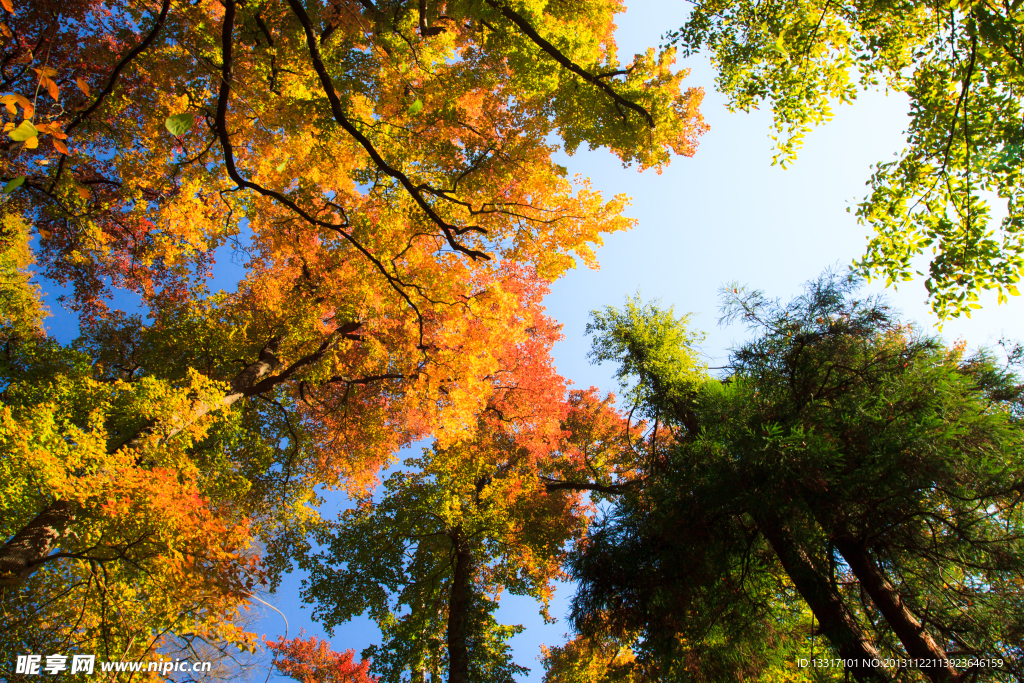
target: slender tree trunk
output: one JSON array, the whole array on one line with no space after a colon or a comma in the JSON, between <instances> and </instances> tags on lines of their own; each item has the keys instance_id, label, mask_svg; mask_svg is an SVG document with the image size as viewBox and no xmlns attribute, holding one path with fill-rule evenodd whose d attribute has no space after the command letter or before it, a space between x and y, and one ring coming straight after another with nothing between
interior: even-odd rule
<instances>
[{"instance_id":1,"label":"slender tree trunk","mask_svg":"<svg viewBox=\"0 0 1024 683\"><path fill-rule=\"evenodd\" d=\"M461 529L457 528L451 535L454 551L454 564L448 610L447 638L449 663L449 683L469 683L469 661L467 641L468 637L468 620L472 597L472 555L463 544Z\"/></svg>"},{"instance_id":2,"label":"slender tree trunk","mask_svg":"<svg viewBox=\"0 0 1024 683\"><path fill-rule=\"evenodd\" d=\"M0 587L15 585L23 581L43 565L76 520L77 515L73 505L63 499L49 504L0 549ZM276 353L281 338L274 338L261 352L258 360L242 370L232 381L230 392L220 402L213 404L198 403L187 420L164 435L164 439L170 438L210 412L228 407L251 393L261 380L280 366ZM112 453L123 448L135 448L141 446L147 437L151 435L154 425L147 425L123 444L109 446L108 451Z\"/></svg>"},{"instance_id":3,"label":"slender tree trunk","mask_svg":"<svg viewBox=\"0 0 1024 683\"><path fill-rule=\"evenodd\" d=\"M931 666L922 667L921 671L934 683L951 683L960 680L956 670L946 665L947 655L943 648L930 636L911 611L905 605L896 589L889 581L862 544L849 534L841 534L834 538L834 545L846 562L859 582L901 642L911 659L931 660Z\"/></svg>"},{"instance_id":4,"label":"slender tree trunk","mask_svg":"<svg viewBox=\"0 0 1024 683\"><path fill-rule=\"evenodd\" d=\"M879 653L869 637L861 629L854 616L828 580L827 574L816 567L814 561L795 539L778 517L771 515L763 515L757 520L759 528L773 548L787 574L819 622L821 631L848 665L846 669L852 673L859 682L866 683L892 680L883 667L871 666L871 660L879 660Z\"/></svg>"},{"instance_id":5,"label":"slender tree trunk","mask_svg":"<svg viewBox=\"0 0 1024 683\"><path fill-rule=\"evenodd\" d=\"M412 654L413 661L410 667L410 683L426 683L426 671L424 667L424 642L423 633L421 632L415 651ZM410 605L411 611L410 618L412 623L416 623L420 609L414 600Z\"/></svg>"}]
</instances>

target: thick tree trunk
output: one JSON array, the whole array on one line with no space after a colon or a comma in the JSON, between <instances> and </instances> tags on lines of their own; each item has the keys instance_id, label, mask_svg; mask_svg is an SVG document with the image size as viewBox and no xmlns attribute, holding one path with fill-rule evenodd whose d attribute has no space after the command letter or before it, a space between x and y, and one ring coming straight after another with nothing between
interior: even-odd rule
<instances>
[{"instance_id":1,"label":"thick tree trunk","mask_svg":"<svg viewBox=\"0 0 1024 683\"><path fill-rule=\"evenodd\" d=\"M925 631L922 625L902 601L898 592L863 546L852 535L845 534L834 537L834 544L867 594L900 640L911 659L930 660L930 666L921 667L921 671L934 683L952 683L960 679L956 670L946 665L947 655L943 648Z\"/></svg>"},{"instance_id":2,"label":"thick tree trunk","mask_svg":"<svg viewBox=\"0 0 1024 683\"><path fill-rule=\"evenodd\" d=\"M468 683L469 678L468 633L468 620L472 597L472 555L463 544L461 529L456 529L451 535L454 551L454 563L448 610L447 639L449 663L449 674L448 683Z\"/></svg>"},{"instance_id":3,"label":"thick tree trunk","mask_svg":"<svg viewBox=\"0 0 1024 683\"><path fill-rule=\"evenodd\" d=\"M16 585L26 579L46 562L76 519L76 512L71 504L62 499L48 505L0 549L0 587ZM212 411L228 407L260 387L260 381L280 366L276 353L281 338L274 338L261 352L258 360L242 370L232 381L230 392L220 402L213 404L197 403L192 414L181 424L164 435L164 439L170 438ZM109 452L115 452L122 448L134 448L142 445L146 438L152 433L153 425L147 425L123 444L109 446Z\"/></svg>"},{"instance_id":4,"label":"thick tree trunk","mask_svg":"<svg viewBox=\"0 0 1024 683\"><path fill-rule=\"evenodd\" d=\"M58 500L47 507L6 543L0 552L0 587L14 585L26 579L38 568L57 545L75 519L74 509L67 501Z\"/></svg>"},{"instance_id":5,"label":"thick tree trunk","mask_svg":"<svg viewBox=\"0 0 1024 683\"><path fill-rule=\"evenodd\" d=\"M854 616L830 583L825 572L816 567L812 559L777 517L765 515L757 520L759 528L773 548L787 574L819 622L821 631L847 664L846 668L862 683L892 680L884 668L872 666L871 661L879 659L879 654L871 640L861 629Z\"/></svg>"}]
</instances>

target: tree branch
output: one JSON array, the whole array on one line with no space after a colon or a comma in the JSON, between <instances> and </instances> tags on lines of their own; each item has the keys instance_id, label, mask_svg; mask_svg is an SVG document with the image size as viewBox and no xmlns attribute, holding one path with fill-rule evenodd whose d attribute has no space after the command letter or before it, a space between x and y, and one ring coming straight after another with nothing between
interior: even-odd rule
<instances>
[{"instance_id":1,"label":"tree branch","mask_svg":"<svg viewBox=\"0 0 1024 683\"><path fill-rule=\"evenodd\" d=\"M500 12L516 26L539 47L563 67L597 87L607 94L616 104L628 108L643 117L649 128L655 128L655 123L653 117L644 107L621 96L607 83L600 79L616 73L596 75L590 73L575 63L538 33L526 19L507 6L495 0L484 0L492 7Z\"/></svg>"},{"instance_id":2,"label":"tree branch","mask_svg":"<svg viewBox=\"0 0 1024 683\"><path fill-rule=\"evenodd\" d=\"M97 97L96 101L87 109L81 113L66 127L64 132L70 135L73 129L89 117L112 92L120 74L127 66L153 42L162 27L170 8L171 0L164 0L160 13L153 28L147 36L122 59L115 67L106 86Z\"/></svg>"},{"instance_id":3,"label":"tree branch","mask_svg":"<svg viewBox=\"0 0 1024 683\"><path fill-rule=\"evenodd\" d=\"M387 163L369 139L358 130L345 116L340 100L320 55L317 39L308 15L299 0L288 0L289 5L303 27L306 37L307 46L313 66L319 77L324 91L330 103L332 114L337 123L361 145L378 168L390 177L398 181L429 218L441 229L451 247L475 260L489 260L490 256L481 251L465 247L456 240L455 236L470 232L488 234L486 230L477 226L457 227L446 222L425 199L420 188L414 184L409 177Z\"/></svg>"}]
</instances>

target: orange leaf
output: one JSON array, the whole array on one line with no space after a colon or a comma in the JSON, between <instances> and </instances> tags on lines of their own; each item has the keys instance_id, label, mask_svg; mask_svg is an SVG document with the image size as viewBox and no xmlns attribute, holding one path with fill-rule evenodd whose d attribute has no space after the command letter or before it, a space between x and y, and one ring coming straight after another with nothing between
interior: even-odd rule
<instances>
[{"instance_id":1,"label":"orange leaf","mask_svg":"<svg viewBox=\"0 0 1024 683\"><path fill-rule=\"evenodd\" d=\"M87 82L83 78L79 77L76 79L76 83L81 91L87 96L90 96L90 88Z\"/></svg>"},{"instance_id":2,"label":"orange leaf","mask_svg":"<svg viewBox=\"0 0 1024 683\"><path fill-rule=\"evenodd\" d=\"M65 135L61 129L59 121L47 124L36 124L36 128L41 132L49 134L60 139L67 139L66 133Z\"/></svg>"},{"instance_id":3,"label":"orange leaf","mask_svg":"<svg viewBox=\"0 0 1024 683\"><path fill-rule=\"evenodd\" d=\"M57 84L51 79L47 77L42 77L41 80L47 91L54 100L59 100L59 90Z\"/></svg>"},{"instance_id":4,"label":"orange leaf","mask_svg":"<svg viewBox=\"0 0 1024 683\"><path fill-rule=\"evenodd\" d=\"M11 0L0 0L0 2L7 11L11 13L15 13L13 7Z\"/></svg>"},{"instance_id":5,"label":"orange leaf","mask_svg":"<svg viewBox=\"0 0 1024 683\"><path fill-rule=\"evenodd\" d=\"M68 155L69 151L67 147L64 143L59 140L53 140L53 145L55 149L63 154Z\"/></svg>"},{"instance_id":6,"label":"orange leaf","mask_svg":"<svg viewBox=\"0 0 1024 683\"><path fill-rule=\"evenodd\" d=\"M34 113L34 108L31 102L26 98L18 94L8 94L0 97L0 104L4 104L11 116L16 116L16 111L15 104L20 105L24 110L23 118L31 119Z\"/></svg>"}]
</instances>

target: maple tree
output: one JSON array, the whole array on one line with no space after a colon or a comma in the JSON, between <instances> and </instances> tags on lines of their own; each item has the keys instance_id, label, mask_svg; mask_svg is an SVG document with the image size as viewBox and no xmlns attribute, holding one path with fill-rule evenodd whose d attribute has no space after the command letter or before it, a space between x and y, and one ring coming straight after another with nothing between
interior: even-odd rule
<instances>
[{"instance_id":1,"label":"maple tree","mask_svg":"<svg viewBox=\"0 0 1024 683\"><path fill-rule=\"evenodd\" d=\"M6 337L11 348L37 349L6 369L4 545L0 550L0 577L5 603L28 617L4 632L12 644L48 623L53 644L132 657L164 646L156 634L250 641L232 621L264 577L273 588L319 520L316 508L325 489L364 494L401 446L433 436L439 458L478 438L482 416L512 409L504 384L558 397L562 381L547 367L552 327L537 311L547 285L578 262L592 267L603 234L629 228L624 197L606 199L551 160L557 148L607 147L627 164L660 169L673 153L690 155L702 131L699 88L682 91L672 49L619 60L612 36L618 3L282 1L121 2L46 0L4 4L0 69L6 152L0 163L3 220L33 227L35 260L45 276L70 288L64 302L81 315L83 336L69 348L46 338L38 327ZM234 291L211 291L214 264L227 255L245 264ZM112 296L125 289L141 298L149 320L117 310ZM5 293L32 318L39 306L26 285ZM533 432L545 444L560 422L547 417ZM179 605L174 614L145 605Z\"/></svg>"},{"instance_id":2,"label":"maple tree","mask_svg":"<svg viewBox=\"0 0 1024 683\"><path fill-rule=\"evenodd\" d=\"M367 674L369 662L365 661L358 663L354 662L354 651L350 650L340 653L331 650L329 643L318 639L314 636L304 640L301 633L296 639L286 640L281 637L278 641L267 643L268 647L275 652L274 664L282 673L303 683L371 683L377 679Z\"/></svg>"},{"instance_id":3,"label":"maple tree","mask_svg":"<svg viewBox=\"0 0 1024 683\"><path fill-rule=\"evenodd\" d=\"M883 86L889 92L905 93L910 101L906 148L894 160L877 163L868 182L870 192L856 209L857 217L875 230L864 256L856 264L863 274L882 276L888 283L899 283L923 273L933 310L942 318L970 314L983 290L996 290L1000 303L1016 293L1024 261L1021 203L1022 140L1020 131L1022 70L1022 13L1017 3L985 0L936 3L907 0L883 3L836 0L782 0L775 2L705 0L697 1L684 26L672 34L670 42L682 45L685 54L706 51L718 72L717 83L733 108L748 111L764 103L773 110L778 162L792 161L807 131L831 118L834 105L855 101L859 87ZM917 271L929 259L927 274Z\"/></svg>"},{"instance_id":4,"label":"maple tree","mask_svg":"<svg viewBox=\"0 0 1024 683\"><path fill-rule=\"evenodd\" d=\"M555 337L548 322L548 334L507 349L516 359L502 364L508 369L491 378L500 388L482 414L476 436L445 447L437 443L388 478L374 498L367 497L316 534L317 549L300 563L310 573L302 596L315 607L315 616L329 629L365 612L379 624L384 640L362 652L382 681L401 681L407 671L414 681L446 673L449 681L507 681L528 670L512 661L506 641L522 628L498 624L493 615L502 591L538 599L545 619L554 579L566 578L563 567L568 543L580 540L592 510L581 495L587 491L611 491L630 475L631 454L623 421L612 408L610 397L600 401L595 390L565 392L549 364L547 351Z\"/></svg>"},{"instance_id":5,"label":"maple tree","mask_svg":"<svg viewBox=\"0 0 1024 683\"><path fill-rule=\"evenodd\" d=\"M234 618L260 576L255 561L249 521L217 508L233 483L207 479L187 450L219 427L207 419L178 430L180 436L171 442L159 437L175 427L173 418L197 397L211 402L223 392L216 384L194 375L185 387L147 376L137 382L105 381L92 370L87 354L52 341L42 330L43 312L38 301L38 289L28 282L27 223L11 215L4 216L0 337L6 350L0 368L3 404L0 414L0 478L4 505L3 532L15 550L32 551L17 544L24 535L23 523L58 500L61 512L75 510L74 539L63 539L43 568L15 590L4 585L5 626L0 632L0 650L6 652L58 651L70 644L111 660L137 656L169 642L162 635L184 621L188 626L188 639L224 641L248 648L252 638L235 627ZM109 448L125 434L136 434L125 448ZM137 431L139 420L151 422L153 428Z\"/></svg>"}]
</instances>

